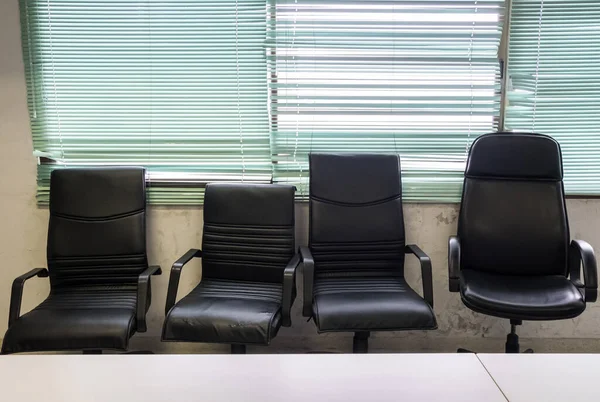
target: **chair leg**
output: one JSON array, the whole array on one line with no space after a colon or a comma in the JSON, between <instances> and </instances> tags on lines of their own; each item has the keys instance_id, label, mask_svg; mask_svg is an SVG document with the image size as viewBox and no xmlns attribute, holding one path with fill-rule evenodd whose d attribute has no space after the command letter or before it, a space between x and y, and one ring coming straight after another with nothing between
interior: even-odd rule
<instances>
[{"instance_id":1,"label":"chair leg","mask_svg":"<svg viewBox=\"0 0 600 402\"><path fill-rule=\"evenodd\" d=\"M519 338L516 332L517 326L522 324L522 320L510 320L511 326L511 332L507 335L507 339L505 347L505 353L519 353L520 351ZM533 353L533 349L528 349L523 353Z\"/></svg>"},{"instance_id":2,"label":"chair leg","mask_svg":"<svg viewBox=\"0 0 600 402\"><path fill-rule=\"evenodd\" d=\"M231 345L231 354L246 354L246 345L232 344Z\"/></svg>"},{"instance_id":3,"label":"chair leg","mask_svg":"<svg viewBox=\"0 0 600 402\"><path fill-rule=\"evenodd\" d=\"M368 339L370 335L370 332L366 331L362 331L360 332L356 332L353 339L353 353L368 353Z\"/></svg>"}]
</instances>

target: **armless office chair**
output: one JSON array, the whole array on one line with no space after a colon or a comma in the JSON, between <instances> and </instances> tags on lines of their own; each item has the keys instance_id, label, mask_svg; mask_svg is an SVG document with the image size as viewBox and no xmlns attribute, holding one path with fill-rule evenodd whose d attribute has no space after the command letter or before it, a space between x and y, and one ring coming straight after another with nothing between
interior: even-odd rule
<instances>
[{"instance_id":1,"label":"armless office chair","mask_svg":"<svg viewBox=\"0 0 600 402\"><path fill-rule=\"evenodd\" d=\"M449 239L449 284L451 292L460 292L463 303L473 311L511 320L511 333L507 335L506 353L519 353L519 344L515 328L525 320L558 320L576 317L584 311L587 303L596 301L598 288L595 256L591 246L582 240L569 241L570 236L564 196L561 151L558 143L550 137L536 134L496 133L481 136L472 143L466 168L457 236ZM582 264L584 281L579 280Z\"/></svg>"},{"instance_id":2,"label":"armless office chair","mask_svg":"<svg viewBox=\"0 0 600 402\"><path fill-rule=\"evenodd\" d=\"M161 274L158 266L148 267L146 252L146 210L145 171L141 168L100 168L96 169L62 169L51 172L50 216L47 247L48 269L37 268L17 278L12 287L8 329L5 335L2 347L2 354L21 352L79 350L96 353L105 349L126 350L131 336L136 332L146 332L145 316L151 300L150 275ZM30 312L20 316L21 300L25 281L35 276L50 278L50 293L46 300Z\"/></svg>"},{"instance_id":3,"label":"armless office chair","mask_svg":"<svg viewBox=\"0 0 600 402\"><path fill-rule=\"evenodd\" d=\"M344 154L310 154L310 221L309 248L301 247L304 277L304 298L303 315L313 318L319 332L354 332L353 352L367 353L369 331L424 330L436 329L437 325L433 310L432 272L430 258L415 245L405 245L400 166L400 158L396 155ZM404 277L404 253L411 253L418 257L421 263L424 299L409 287Z\"/></svg>"},{"instance_id":4,"label":"armless office chair","mask_svg":"<svg viewBox=\"0 0 600 402\"><path fill-rule=\"evenodd\" d=\"M299 257L295 252L294 215L294 187L282 185L223 184L208 184L205 194L202 250L191 249L172 266L165 311L166 315L163 330L162 341L221 343L231 344L231 353L245 353L247 344L268 345L277 334L281 326L291 327L290 310L296 295L295 282L296 269L300 262ZM202 280L194 290L175 304L181 271L184 265L195 257L202 257Z\"/></svg>"}]
</instances>

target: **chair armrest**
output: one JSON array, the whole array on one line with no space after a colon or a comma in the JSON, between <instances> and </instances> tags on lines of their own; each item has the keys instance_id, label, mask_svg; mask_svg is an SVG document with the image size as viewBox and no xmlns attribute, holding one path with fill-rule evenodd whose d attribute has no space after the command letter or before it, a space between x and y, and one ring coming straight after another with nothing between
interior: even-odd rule
<instances>
[{"instance_id":1,"label":"chair armrest","mask_svg":"<svg viewBox=\"0 0 600 402\"><path fill-rule=\"evenodd\" d=\"M13 281L11 295L9 312L8 327L13 323L19 318L22 300L22 296L25 282L29 279L35 277L48 277L49 275L47 268L36 268L18 277Z\"/></svg>"},{"instance_id":2,"label":"chair armrest","mask_svg":"<svg viewBox=\"0 0 600 402\"><path fill-rule=\"evenodd\" d=\"M410 253L415 255L419 259L421 267L422 276L423 292L423 297L428 304L433 308L433 287L432 268L431 261L428 255L423 252L417 245L405 245L405 253L408 254Z\"/></svg>"},{"instance_id":3,"label":"chair armrest","mask_svg":"<svg viewBox=\"0 0 600 402\"><path fill-rule=\"evenodd\" d=\"M460 262L461 248L459 238L456 236L450 236L448 243L448 264L449 286L449 292L459 292L460 288L459 282L460 266Z\"/></svg>"},{"instance_id":4,"label":"chair armrest","mask_svg":"<svg viewBox=\"0 0 600 402\"><path fill-rule=\"evenodd\" d=\"M149 299L149 294L152 290L149 288L150 278L153 275L161 275L162 271L160 266L150 266L140 274L138 278L137 299L137 332L146 332L147 328L146 323L147 304Z\"/></svg>"},{"instance_id":5,"label":"chair armrest","mask_svg":"<svg viewBox=\"0 0 600 402\"><path fill-rule=\"evenodd\" d=\"M165 308L165 315L167 315L170 310L174 305L176 301L177 294L180 277L182 269L191 259L196 258L201 258L202 254L202 251L198 249L191 249L187 252L174 263L171 270L168 288L168 290Z\"/></svg>"},{"instance_id":6,"label":"chair armrest","mask_svg":"<svg viewBox=\"0 0 600 402\"><path fill-rule=\"evenodd\" d=\"M305 246L299 248L300 255L303 265L303 317L311 317L312 315L313 285L314 277L314 260L311 252L309 248Z\"/></svg>"},{"instance_id":7,"label":"chair armrest","mask_svg":"<svg viewBox=\"0 0 600 402\"><path fill-rule=\"evenodd\" d=\"M300 263L300 254L295 254L291 259L284 270L283 277L282 311L282 325L286 327L291 327L291 308L296 296L296 270Z\"/></svg>"},{"instance_id":8,"label":"chair armrest","mask_svg":"<svg viewBox=\"0 0 600 402\"><path fill-rule=\"evenodd\" d=\"M598 286L597 267L594 251L591 245L582 240L572 240L569 249L569 267L570 279L583 293L586 303L597 301ZM584 280L582 284L580 275L581 267L583 267L583 272Z\"/></svg>"}]
</instances>

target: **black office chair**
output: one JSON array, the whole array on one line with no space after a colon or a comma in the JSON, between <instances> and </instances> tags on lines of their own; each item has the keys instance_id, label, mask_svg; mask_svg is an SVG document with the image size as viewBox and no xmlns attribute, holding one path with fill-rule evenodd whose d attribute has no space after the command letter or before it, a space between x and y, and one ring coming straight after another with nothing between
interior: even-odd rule
<instances>
[{"instance_id":1,"label":"black office chair","mask_svg":"<svg viewBox=\"0 0 600 402\"><path fill-rule=\"evenodd\" d=\"M304 277L304 316L313 318L319 332L355 332L353 348L355 353L367 353L370 331L429 330L438 328L433 311L432 269L429 257L415 245L405 245L400 162L398 155L342 154L310 154L310 224L309 247L301 247ZM404 253L411 253L417 256L421 263L424 299L411 289L404 277Z\"/></svg>"},{"instance_id":2,"label":"black office chair","mask_svg":"<svg viewBox=\"0 0 600 402\"><path fill-rule=\"evenodd\" d=\"M48 269L37 268L17 278L12 286L8 328L2 346L2 353L79 350L96 353L106 349L127 350L129 338L136 332L146 332L145 318L151 299L150 276L160 274L159 266L148 267L146 252L146 212L145 171L141 168L100 168L96 169L62 169L51 172L50 215L47 247ZM46 300L30 312L19 317L24 283L33 276L50 277L50 293Z\"/></svg>"},{"instance_id":3,"label":"black office chair","mask_svg":"<svg viewBox=\"0 0 600 402\"><path fill-rule=\"evenodd\" d=\"M515 328L525 320L556 320L576 317L584 311L587 303L596 301L598 287L595 256L592 247L584 241L574 240L569 244L570 236L564 197L561 152L559 144L550 137L536 134L498 133L481 136L473 142L467 162L457 236L449 239L449 286L451 292L460 292L463 303L469 308L479 313L509 319L511 323L511 333L507 335L506 353L519 353L519 344ZM584 283L580 279L580 265L583 265Z\"/></svg>"},{"instance_id":4,"label":"black office chair","mask_svg":"<svg viewBox=\"0 0 600 402\"><path fill-rule=\"evenodd\" d=\"M191 249L172 266L165 311L166 315L162 337L163 341L222 343L231 344L231 353L245 353L247 344L268 345L277 334L281 326L291 327L290 309L296 296L295 281L296 268L299 264L299 256L295 254L294 213L294 187L284 185L210 184L206 187L204 209L204 225L202 250ZM184 265L194 257L202 257L202 280L194 290L175 304L181 271Z\"/></svg>"}]
</instances>

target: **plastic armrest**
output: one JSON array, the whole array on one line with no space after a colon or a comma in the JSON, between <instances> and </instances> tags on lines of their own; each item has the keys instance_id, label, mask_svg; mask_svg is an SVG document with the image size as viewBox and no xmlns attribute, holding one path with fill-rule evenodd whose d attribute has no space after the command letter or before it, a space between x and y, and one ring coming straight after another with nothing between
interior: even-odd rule
<instances>
[{"instance_id":1,"label":"plastic armrest","mask_svg":"<svg viewBox=\"0 0 600 402\"><path fill-rule=\"evenodd\" d=\"M423 252L417 245L406 245L405 249L405 253L408 254L410 253L415 255L419 259L421 267L422 276L423 292L423 297L428 304L433 308L433 287L432 268L431 261L428 255Z\"/></svg>"},{"instance_id":2,"label":"plastic armrest","mask_svg":"<svg viewBox=\"0 0 600 402\"><path fill-rule=\"evenodd\" d=\"M8 327L13 323L19 318L22 300L22 296L25 282L29 279L36 277L48 277L49 275L47 268L36 268L18 277L13 281L11 295L9 312Z\"/></svg>"},{"instance_id":3,"label":"plastic armrest","mask_svg":"<svg viewBox=\"0 0 600 402\"><path fill-rule=\"evenodd\" d=\"M570 279L583 293L586 303L597 301L598 285L597 266L594 251L591 245L582 240L572 240L569 250L569 267ZM582 284L580 273L583 266L583 274L584 280Z\"/></svg>"},{"instance_id":4,"label":"plastic armrest","mask_svg":"<svg viewBox=\"0 0 600 402\"><path fill-rule=\"evenodd\" d=\"M286 267L283 274L283 283L282 306L282 325L286 327L291 327L291 308L296 296L296 270L300 263L300 255L295 254L289 262Z\"/></svg>"},{"instance_id":5,"label":"plastic armrest","mask_svg":"<svg viewBox=\"0 0 600 402\"><path fill-rule=\"evenodd\" d=\"M168 286L168 290L165 308L165 315L167 315L170 310L174 305L176 301L177 294L180 277L182 269L191 259L196 258L201 258L202 254L202 251L198 249L191 249L187 252L174 263L171 269L170 277Z\"/></svg>"},{"instance_id":6,"label":"plastic armrest","mask_svg":"<svg viewBox=\"0 0 600 402\"><path fill-rule=\"evenodd\" d=\"M150 266L140 274L138 278L137 301L137 332L146 332L147 328L146 323L146 314L148 305L147 304L149 300L149 294L151 291L149 284L151 275L161 275L162 271L160 266Z\"/></svg>"},{"instance_id":7,"label":"plastic armrest","mask_svg":"<svg viewBox=\"0 0 600 402\"><path fill-rule=\"evenodd\" d=\"M299 252L302 260L303 268L303 317L312 317L313 284L314 276L314 260L311 252L309 248L305 246L299 247Z\"/></svg>"},{"instance_id":8,"label":"plastic armrest","mask_svg":"<svg viewBox=\"0 0 600 402\"><path fill-rule=\"evenodd\" d=\"M449 292L459 292L460 288L459 282L460 264L460 260L461 248L459 238L456 236L450 236L448 243L448 264L449 286Z\"/></svg>"}]
</instances>

